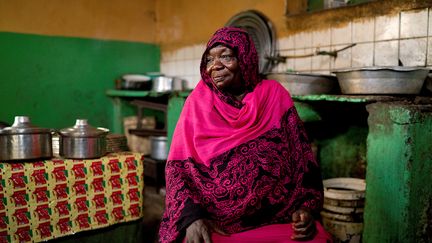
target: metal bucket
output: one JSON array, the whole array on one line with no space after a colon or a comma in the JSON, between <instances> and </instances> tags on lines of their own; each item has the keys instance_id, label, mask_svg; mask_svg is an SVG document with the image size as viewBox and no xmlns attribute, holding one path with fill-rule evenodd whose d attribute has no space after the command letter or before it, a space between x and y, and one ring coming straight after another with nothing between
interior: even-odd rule
<instances>
[{"instance_id":1,"label":"metal bucket","mask_svg":"<svg viewBox=\"0 0 432 243\"><path fill-rule=\"evenodd\" d=\"M166 136L152 136L151 138L150 136L151 150L151 158L158 160L166 160L168 155L168 151L167 138Z\"/></svg>"}]
</instances>

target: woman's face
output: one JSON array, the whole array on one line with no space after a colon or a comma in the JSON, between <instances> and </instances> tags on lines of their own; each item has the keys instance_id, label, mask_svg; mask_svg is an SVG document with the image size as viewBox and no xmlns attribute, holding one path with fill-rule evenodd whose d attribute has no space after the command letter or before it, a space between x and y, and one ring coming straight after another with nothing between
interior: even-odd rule
<instances>
[{"instance_id":1,"label":"woman's face","mask_svg":"<svg viewBox=\"0 0 432 243\"><path fill-rule=\"evenodd\" d=\"M244 91L244 83L241 74L241 72L237 58L233 50L227 47L222 45L218 45L209 50L209 52L206 57L206 71L209 76L219 90L230 93L234 95L241 95Z\"/></svg>"}]
</instances>

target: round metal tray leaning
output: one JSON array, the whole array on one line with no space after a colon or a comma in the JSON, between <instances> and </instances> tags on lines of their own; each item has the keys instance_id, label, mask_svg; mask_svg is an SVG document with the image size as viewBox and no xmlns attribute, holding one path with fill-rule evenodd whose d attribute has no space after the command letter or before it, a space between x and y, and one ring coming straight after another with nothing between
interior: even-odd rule
<instances>
[{"instance_id":1,"label":"round metal tray leaning","mask_svg":"<svg viewBox=\"0 0 432 243\"><path fill-rule=\"evenodd\" d=\"M270 71L273 65L272 61L271 61L266 57L271 57L275 56L276 51L275 46L276 39L275 38L275 33L272 25L270 21L261 13L257 11L253 10L248 10L239 13L233 16L224 26L238 27L246 30L249 34L253 40L258 53L259 63L259 69L260 73L265 73Z\"/></svg>"}]
</instances>

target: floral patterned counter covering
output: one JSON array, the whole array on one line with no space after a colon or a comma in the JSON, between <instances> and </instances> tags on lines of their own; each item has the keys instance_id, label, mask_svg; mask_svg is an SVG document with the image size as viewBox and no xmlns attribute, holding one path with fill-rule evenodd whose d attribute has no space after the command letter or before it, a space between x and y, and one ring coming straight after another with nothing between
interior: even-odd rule
<instances>
[{"instance_id":1,"label":"floral patterned counter covering","mask_svg":"<svg viewBox=\"0 0 432 243\"><path fill-rule=\"evenodd\" d=\"M135 220L142 217L143 193L144 186L143 175L143 156L139 153L122 152L110 154L99 159L83 160L56 159L34 162L0 163L0 243L7 242L34 242L43 241L80 232L109 226L117 223Z\"/></svg>"}]
</instances>

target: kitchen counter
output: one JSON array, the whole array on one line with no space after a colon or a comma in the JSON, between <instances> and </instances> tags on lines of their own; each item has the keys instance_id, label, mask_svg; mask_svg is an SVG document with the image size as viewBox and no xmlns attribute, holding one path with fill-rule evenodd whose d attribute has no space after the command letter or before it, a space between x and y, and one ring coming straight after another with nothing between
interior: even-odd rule
<instances>
[{"instance_id":1,"label":"kitchen counter","mask_svg":"<svg viewBox=\"0 0 432 243\"><path fill-rule=\"evenodd\" d=\"M142 154L138 153L123 152L109 154L98 159L76 160L56 158L40 161L0 162L0 242L39 242L74 234L83 231L105 228L119 223L135 221L143 216L143 196L144 182L143 177L144 171Z\"/></svg>"}]
</instances>

